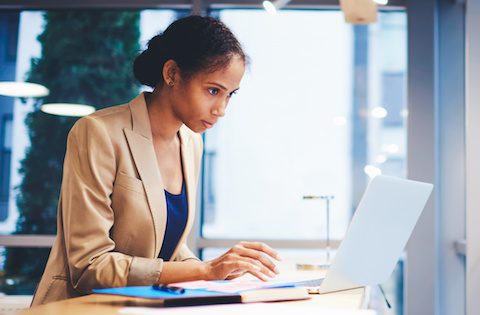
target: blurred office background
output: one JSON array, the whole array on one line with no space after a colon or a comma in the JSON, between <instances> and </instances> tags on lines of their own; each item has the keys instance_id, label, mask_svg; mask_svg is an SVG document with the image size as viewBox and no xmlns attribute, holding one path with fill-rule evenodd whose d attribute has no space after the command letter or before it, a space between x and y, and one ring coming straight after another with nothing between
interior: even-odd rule
<instances>
[{"instance_id":1,"label":"blurred office background","mask_svg":"<svg viewBox=\"0 0 480 315\"><path fill-rule=\"evenodd\" d=\"M231 100L226 117L204 135L205 146L196 227L190 238L190 246L204 259L211 259L239 240L262 240L279 249L287 259L323 260L326 241L326 203L322 200L304 200L305 195L335 196L330 205L330 236L334 248L340 243L369 179L380 174L430 181L436 184L436 192L425 212L407 249L390 279L383 285L394 308L389 310L375 294L371 305L382 314L463 314L467 308L466 218L467 214L466 190L465 67L465 4L445 1L395 1L379 7L378 22L367 25L347 25L337 2L329 1L294 1L274 15L268 14L258 1L193 1L193 7L183 1L171 1L154 5L107 1L92 4L76 2L66 5L52 0L42 6L32 6L27 2L0 6L0 81L27 81L44 85L51 91L46 97L0 97L0 292L9 295L31 295L43 271L56 229L56 211L67 132L78 117L47 114L40 109L44 103L63 102L90 105L97 109L127 102L146 87L136 84L131 73L132 60L151 37L160 32L173 21L192 12L211 15L225 22L239 38L251 60L239 92Z\"/></svg>"}]
</instances>

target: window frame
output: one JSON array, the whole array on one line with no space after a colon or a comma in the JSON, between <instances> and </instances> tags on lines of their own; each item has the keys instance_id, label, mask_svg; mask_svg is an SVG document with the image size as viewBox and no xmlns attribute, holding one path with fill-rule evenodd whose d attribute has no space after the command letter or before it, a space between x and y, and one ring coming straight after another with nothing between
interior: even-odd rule
<instances>
[{"instance_id":1,"label":"window frame","mask_svg":"<svg viewBox=\"0 0 480 315\"><path fill-rule=\"evenodd\" d=\"M254 0L225 0L221 1L217 0L167 0L163 1L155 0L140 0L136 1L122 0L69 0L65 1L57 0L45 0L41 2L30 0L2 0L0 4L0 9L40 10L55 9L64 9L68 8L72 9L79 8L86 9L90 8L101 9L126 9L130 8L135 9L190 9L193 13L197 13L202 10L223 9L230 9L235 8L239 9L252 8L262 8L262 1ZM294 9L339 9L339 4L338 0L292 0L284 7ZM382 10L386 10L395 9L393 10L404 9L407 5L407 0L389 0L388 4L380 6Z\"/></svg>"},{"instance_id":2,"label":"window frame","mask_svg":"<svg viewBox=\"0 0 480 315\"><path fill-rule=\"evenodd\" d=\"M478 267L478 262L480 259L480 231L477 226L480 219L480 194L479 190L480 184L480 166L478 162L480 159L480 143L477 138L480 133L480 92L478 88L480 81L480 41L477 32L480 27L480 21L478 17L480 14L480 1L468 1L466 5L466 21L465 25L466 45L465 59L466 69L466 108L465 112L466 126L466 234L466 241L461 242L460 244L466 258L466 314L476 314L480 313L480 301L477 294L480 290L480 271Z\"/></svg>"}]
</instances>

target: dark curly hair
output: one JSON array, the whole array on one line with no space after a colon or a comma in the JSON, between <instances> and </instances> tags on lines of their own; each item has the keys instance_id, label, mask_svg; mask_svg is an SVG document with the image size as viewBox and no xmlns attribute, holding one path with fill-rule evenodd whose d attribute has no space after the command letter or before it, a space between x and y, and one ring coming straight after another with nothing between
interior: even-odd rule
<instances>
[{"instance_id":1,"label":"dark curly hair","mask_svg":"<svg viewBox=\"0 0 480 315\"><path fill-rule=\"evenodd\" d=\"M221 22L211 17L189 16L173 22L162 34L154 36L148 43L148 48L135 58L133 69L136 78L140 83L154 88L158 83L163 83L163 67L166 61L172 59L177 63L184 76L188 77L194 74L202 71L211 72L221 69L229 64L232 57L236 55L240 57L246 64L247 58L240 44L228 27Z\"/></svg>"}]
</instances>

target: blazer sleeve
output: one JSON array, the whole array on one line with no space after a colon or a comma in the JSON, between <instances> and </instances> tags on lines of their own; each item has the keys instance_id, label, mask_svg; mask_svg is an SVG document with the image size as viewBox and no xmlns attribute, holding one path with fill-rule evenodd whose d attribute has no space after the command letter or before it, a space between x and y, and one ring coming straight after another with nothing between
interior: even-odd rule
<instances>
[{"instance_id":1,"label":"blazer sleeve","mask_svg":"<svg viewBox=\"0 0 480 315\"><path fill-rule=\"evenodd\" d=\"M185 242L181 247L177 255L174 260L175 261L183 261L192 260L201 261L189 248Z\"/></svg>"},{"instance_id":2,"label":"blazer sleeve","mask_svg":"<svg viewBox=\"0 0 480 315\"><path fill-rule=\"evenodd\" d=\"M83 293L87 293L96 288L125 286L130 285L150 285L156 282L162 270L163 264L162 259L152 259L140 257L134 257L115 251L115 243L110 237L110 231L114 222L114 213L111 207L111 195L116 172L116 161L113 145L104 124L93 117L88 116L78 120L70 132L68 138L61 192L60 216L64 232L66 253L71 283L76 290Z\"/></svg>"}]
</instances>

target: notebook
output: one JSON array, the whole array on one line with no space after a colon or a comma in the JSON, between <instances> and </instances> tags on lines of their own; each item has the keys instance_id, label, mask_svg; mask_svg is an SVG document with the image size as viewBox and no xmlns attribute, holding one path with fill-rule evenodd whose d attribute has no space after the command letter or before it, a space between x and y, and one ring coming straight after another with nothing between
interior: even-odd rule
<instances>
[{"instance_id":1,"label":"notebook","mask_svg":"<svg viewBox=\"0 0 480 315\"><path fill-rule=\"evenodd\" d=\"M301 300L310 298L306 289L299 287L295 287L288 285L272 285L266 284L260 285L257 283L255 287L248 280L248 284L235 281L194 281L192 282L179 283L171 285L184 288L184 292L179 294L175 293L157 290L151 286L140 286L98 289L93 290L94 293L118 295L153 299L162 306L168 307L173 306L186 306L216 304L237 303L267 302L274 301Z\"/></svg>"}]
</instances>

